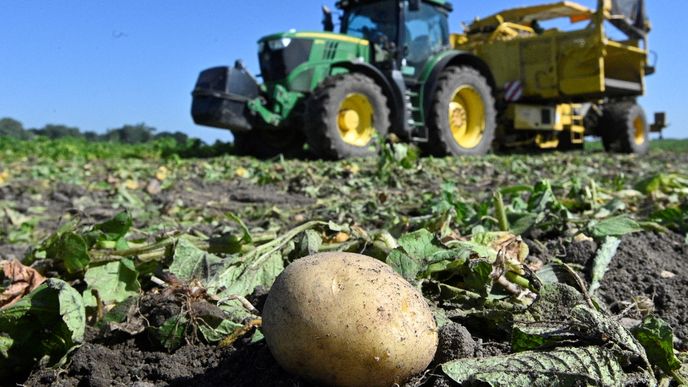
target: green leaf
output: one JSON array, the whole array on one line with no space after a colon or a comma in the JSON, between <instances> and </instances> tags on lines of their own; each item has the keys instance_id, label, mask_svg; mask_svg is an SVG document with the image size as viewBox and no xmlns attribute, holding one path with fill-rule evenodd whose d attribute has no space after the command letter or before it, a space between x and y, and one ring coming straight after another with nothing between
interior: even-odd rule
<instances>
[{"instance_id":1,"label":"green leaf","mask_svg":"<svg viewBox=\"0 0 688 387\"><path fill-rule=\"evenodd\" d=\"M530 323L523 323L515 324L512 331L511 344L513 352L520 352L528 350L535 350L540 349L546 346L550 347L554 346L565 338L571 339L571 335L565 335L566 324L543 324L543 326L539 326L532 322Z\"/></svg>"},{"instance_id":2,"label":"green leaf","mask_svg":"<svg viewBox=\"0 0 688 387\"><path fill-rule=\"evenodd\" d=\"M128 232L133 224L131 216L126 212L120 212L113 218L95 226L94 229L102 232L107 240L112 241L116 241L125 236Z\"/></svg>"},{"instance_id":3,"label":"green leaf","mask_svg":"<svg viewBox=\"0 0 688 387\"><path fill-rule=\"evenodd\" d=\"M477 259L468 261L466 276L465 274L464 280L466 287L476 291L485 297L489 293L492 287L492 280L491 275L493 268L492 264L488 261L483 259Z\"/></svg>"},{"instance_id":4,"label":"green leaf","mask_svg":"<svg viewBox=\"0 0 688 387\"><path fill-rule=\"evenodd\" d=\"M245 224L236 214L230 212L225 215L229 218L229 219L234 221L239 224L240 227L242 231L242 236L240 240L242 242L245 244L249 244L253 242L252 237L249 230Z\"/></svg>"},{"instance_id":5,"label":"green leaf","mask_svg":"<svg viewBox=\"0 0 688 387\"><path fill-rule=\"evenodd\" d=\"M270 287L279 274L283 271L284 267L282 256L278 253L273 253L263 258L261 262L255 262L249 265L242 265L240 257L233 261L229 261L227 266L221 270L207 282L207 289L210 294L215 294L221 297L228 297L232 295L246 296L250 294L259 286Z\"/></svg>"},{"instance_id":6,"label":"green leaf","mask_svg":"<svg viewBox=\"0 0 688 387\"><path fill-rule=\"evenodd\" d=\"M660 173L643 180L636 185L636 189L646 194L651 194L660 192L669 193L673 191L688 188L688 179L682 176L675 174L668 174Z\"/></svg>"},{"instance_id":7,"label":"green leaf","mask_svg":"<svg viewBox=\"0 0 688 387\"><path fill-rule=\"evenodd\" d=\"M322 244L322 239L319 233L313 230L306 230L303 234L299 248L302 256L311 255L319 252L320 248Z\"/></svg>"},{"instance_id":8,"label":"green leaf","mask_svg":"<svg viewBox=\"0 0 688 387\"><path fill-rule=\"evenodd\" d=\"M7 359L9 356L9 352L14 343L14 341L11 337L5 336L5 334L4 333L0 333L0 356L3 358Z\"/></svg>"},{"instance_id":9,"label":"green leaf","mask_svg":"<svg viewBox=\"0 0 688 387\"><path fill-rule=\"evenodd\" d=\"M421 229L414 232L402 235L398 241L399 247L391 251L385 262L405 278L410 281L416 280L419 273L425 270L427 262L434 262L433 255L446 252L448 250L440 244L432 233L425 229Z\"/></svg>"},{"instance_id":10,"label":"green leaf","mask_svg":"<svg viewBox=\"0 0 688 387\"><path fill-rule=\"evenodd\" d=\"M588 227L592 236L599 239L610 236L614 236L619 237L630 233L642 231L642 227L637 222L625 215L622 215L598 221L591 221Z\"/></svg>"},{"instance_id":11,"label":"green leaf","mask_svg":"<svg viewBox=\"0 0 688 387\"><path fill-rule=\"evenodd\" d=\"M165 321L160 327L149 327L152 336L158 343L160 345L169 351L179 348L183 343L187 326L187 320L184 316L180 315L178 316L174 316Z\"/></svg>"},{"instance_id":12,"label":"green leaf","mask_svg":"<svg viewBox=\"0 0 688 387\"><path fill-rule=\"evenodd\" d=\"M436 243L435 236L426 229L420 229L418 231L406 234L400 237L398 241L399 245L404 251L407 254L414 259L424 259L432 255L437 252L444 250L442 246Z\"/></svg>"},{"instance_id":13,"label":"green leaf","mask_svg":"<svg viewBox=\"0 0 688 387\"><path fill-rule=\"evenodd\" d=\"M613 352L602 347L592 347L583 347L561 348L546 352L528 351L508 355L476 359L461 359L443 364L442 369L444 373L457 383L469 385L508 386L516 387L549 386L597 385L614 386L623 384L624 372Z\"/></svg>"},{"instance_id":14,"label":"green leaf","mask_svg":"<svg viewBox=\"0 0 688 387\"><path fill-rule=\"evenodd\" d=\"M412 281L416 279L422 268L421 263L406 254L400 249L396 249L391 251L386 259L386 263L394 269L398 273L407 280Z\"/></svg>"},{"instance_id":15,"label":"green leaf","mask_svg":"<svg viewBox=\"0 0 688 387\"><path fill-rule=\"evenodd\" d=\"M198 280L206 281L222 267L223 260L217 256L206 252L198 248L191 242L185 238L179 238L175 246L172 262L169 267L169 271L179 279L188 282L195 279Z\"/></svg>"},{"instance_id":16,"label":"green leaf","mask_svg":"<svg viewBox=\"0 0 688 387\"><path fill-rule=\"evenodd\" d=\"M214 326L208 324L203 321L199 322L199 329L203 335L206 341L211 342L217 342L232 334L236 329L243 327L244 325L233 322L229 320L222 320L218 325Z\"/></svg>"},{"instance_id":17,"label":"green leaf","mask_svg":"<svg viewBox=\"0 0 688 387\"><path fill-rule=\"evenodd\" d=\"M8 377L9 375L27 372L41 359L46 358L48 365L56 364L72 348L83 340L86 324L85 308L80 294L65 282L57 279L48 279L42 284L15 304L11 306L0 310L0 352L6 360L0 363L0 377Z\"/></svg>"},{"instance_id":18,"label":"green leaf","mask_svg":"<svg viewBox=\"0 0 688 387\"><path fill-rule=\"evenodd\" d=\"M84 278L88 286L88 290L97 290L101 301L108 305L121 302L131 297L138 295L141 288L138 279L138 273L133 261L129 259L124 258L119 261L112 262L90 267L85 273ZM95 306L94 300L86 296L88 306Z\"/></svg>"},{"instance_id":19,"label":"green leaf","mask_svg":"<svg viewBox=\"0 0 688 387\"><path fill-rule=\"evenodd\" d=\"M589 293L592 294L598 289L603 278L608 269L609 265L614 257L621 242L618 238L612 237L606 237L603 244L598 250L593 262L591 283L589 287Z\"/></svg>"},{"instance_id":20,"label":"green leaf","mask_svg":"<svg viewBox=\"0 0 688 387\"><path fill-rule=\"evenodd\" d=\"M658 317L652 316L648 316L643 321L641 325L632 330L633 335L645 349L649 362L658 367L668 374L673 370L681 368L681 363L674 353L673 344L674 337L672 329L668 323Z\"/></svg>"},{"instance_id":21,"label":"green leaf","mask_svg":"<svg viewBox=\"0 0 688 387\"><path fill-rule=\"evenodd\" d=\"M522 235L526 233L530 229L534 226L537 220L537 215L528 213L520 216L515 220L511 221L511 231L516 235Z\"/></svg>"},{"instance_id":22,"label":"green leaf","mask_svg":"<svg viewBox=\"0 0 688 387\"><path fill-rule=\"evenodd\" d=\"M90 261L90 257L88 253L88 247L85 240L79 235L72 232L67 232L62 235L56 240L48 246L46 253L48 258L54 259L62 262L67 272L71 274L83 271L88 265Z\"/></svg>"}]
</instances>

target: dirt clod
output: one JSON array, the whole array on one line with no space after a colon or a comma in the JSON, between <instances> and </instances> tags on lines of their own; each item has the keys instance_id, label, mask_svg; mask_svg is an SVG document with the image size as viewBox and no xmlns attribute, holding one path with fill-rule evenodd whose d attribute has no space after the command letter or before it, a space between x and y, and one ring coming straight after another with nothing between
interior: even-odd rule
<instances>
[{"instance_id":1,"label":"dirt clod","mask_svg":"<svg viewBox=\"0 0 688 387\"><path fill-rule=\"evenodd\" d=\"M476 343L473 339L469 331L462 325L454 322L450 322L441 328L439 334L439 343L437 353L435 357L435 362L439 363L443 363L448 361L462 358L473 357L476 349Z\"/></svg>"}]
</instances>

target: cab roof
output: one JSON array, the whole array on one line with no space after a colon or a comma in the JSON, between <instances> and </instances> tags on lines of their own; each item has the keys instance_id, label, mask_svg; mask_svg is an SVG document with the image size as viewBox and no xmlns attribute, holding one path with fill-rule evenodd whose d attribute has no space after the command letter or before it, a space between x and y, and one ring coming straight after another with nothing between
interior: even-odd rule
<instances>
[{"instance_id":1,"label":"cab roof","mask_svg":"<svg viewBox=\"0 0 688 387\"><path fill-rule=\"evenodd\" d=\"M338 0L335 7L342 9L346 9L358 5L362 4L379 2L385 0ZM439 6L449 11L453 11L453 7L452 3L446 0L422 0L423 2Z\"/></svg>"}]
</instances>

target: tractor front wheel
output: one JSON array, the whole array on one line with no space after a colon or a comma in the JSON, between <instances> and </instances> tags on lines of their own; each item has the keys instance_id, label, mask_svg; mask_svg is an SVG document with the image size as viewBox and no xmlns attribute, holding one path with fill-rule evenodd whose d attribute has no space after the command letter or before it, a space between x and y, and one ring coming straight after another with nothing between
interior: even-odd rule
<instances>
[{"instance_id":1,"label":"tractor front wheel","mask_svg":"<svg viewBox=\"0 0 688 387\"><path fill-rule=\"evenodd\" d=\"M430 110L428 123L430 136L427 150L434 155L482 155L491 150L496 128L497 114L491 88L485 78L475 69L468 67L449 67L440 75Z\"/></svg>"},{"instance_id":2,"label":"tractor front wheel","mask_svg":"<svg viewBox=\"0 0 688 387\"><path fill-rule=\"evenodd\" d=\"M376 154L375 143L375 136L385 136L390 128L390 111L387 105L387 99L378 85L371 79L361 74L342 74L327 79L315 90L307 106L306 119L306 135L309 146L316 156L328 159L342 159L350 157L366 157Z\"/></svg>"},{"instance_id":3,"label":"tractor front wheel","mask_svg":"<svg viewBox=\"0 0 688 387\"><path fill-rule=\"evenodd\" d=\"M609 152L643 154L647 153L649 149L649 128L643 108L635 102L620 102L609 104L605 106L600 127L602 139L605 150Z\"/></svg>"}]
</instances>

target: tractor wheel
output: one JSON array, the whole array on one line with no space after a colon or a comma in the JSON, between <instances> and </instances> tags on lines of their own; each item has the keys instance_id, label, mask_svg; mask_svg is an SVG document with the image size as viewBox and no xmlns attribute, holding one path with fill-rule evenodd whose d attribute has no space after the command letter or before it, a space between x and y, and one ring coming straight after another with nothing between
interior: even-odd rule
<instances>
[{"instance_id":1,"label":"tractor wheel","mask_svg":"<svg viewBox=\"0 0 688 387\"><path fill-rule=\"evenodd\" d=\"M609 104L605 106L600 129L603 143L605 150L609 152L643 154L647 153L649 149L649 128L643 108L635 102L623 102Z\"/></svg>"},{"instance_id":2,"label":"tractor wheel","mask_svg":"<svg viewBox=\"0 0 688 387\"><path fill-rule=\"evenodd\" d=\"M494 98L487 80L475 69L468 67L451 67L443 71L438 80L437 86L430 110L428 123L430 139L426 149L431 153L439 156L448 155L482 155L491 150L495 134L497 115Z\"/></svg>"},{"instance_id":3,"label":"tractor wheel","mask_svg":"<svg viewBox=\"0 0 688 387\"><path fill-rule=\"evenodd\" d=\"M248 132L243 132L233 131L234 139L234 154L242 156L253 156L262 159L266 159L274 157L281 154L287 157L299 157L303 155L303 151L305 140L303 133L297 130L275 130L255 129Z\"/></svg>"},{"instance_id":4,"label":"tractor wheel","mask_svg":"<svg viewBox=\"0 0 688 387\"><path fill-rule=\"evenodd\" d=\"M385 136L390 128L390 111L387 105L387 100L381 89L372 79L360 74L344 74L331 77L323 82L314 92L307 107L306 117L306 135L309 146L316 156L328 159L342 159L350 157L364 157L376 155L375 142L375 136Z\"/></svg>"}]
</instances>

